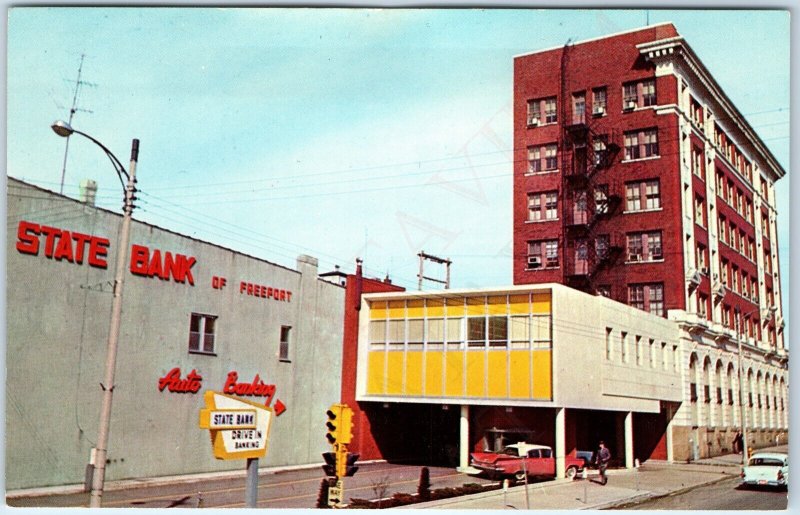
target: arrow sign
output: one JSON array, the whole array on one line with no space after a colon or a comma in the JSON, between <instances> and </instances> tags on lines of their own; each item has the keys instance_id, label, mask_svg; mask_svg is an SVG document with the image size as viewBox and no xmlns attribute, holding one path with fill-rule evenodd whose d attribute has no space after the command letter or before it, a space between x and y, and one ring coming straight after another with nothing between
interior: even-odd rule
<instances>
[{"instance_id":1,"label":"arrow sign","mask_svg":"<svg viewBox=\"0 0 800 515\"><path fill-rule=\"evenodd\" d=\"M200 410L199 425L200 429L209 429L214 453L216 459L239 459L260 458L266 455L269 432L273 415L272 408L250 401L238 398L213 391L205 391L204 396L206 408Z\"/></svg>"}]
</instances>

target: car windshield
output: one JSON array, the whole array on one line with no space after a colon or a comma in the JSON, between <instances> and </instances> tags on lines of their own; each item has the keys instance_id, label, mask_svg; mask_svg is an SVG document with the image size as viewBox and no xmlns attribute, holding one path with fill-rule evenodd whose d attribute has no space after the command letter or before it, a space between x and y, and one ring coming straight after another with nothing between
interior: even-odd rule
<instances>
[{"instance_id":1,"label":"car windshield","mask_svg":"<svg viewBox=\"0 0 800 515\"><path fill-rule=\"evenodd\" d=\"M507 447L503 450L503 454L510 455L510 456L519 457L519 453L517 448L515 447Z\"/></svg>"},{"instance_id":2,"label":"car windshield","mask_svg":"<svg viewBox=\"0 0 800 515\"><path fill-rule=\"evenodd\" d=\"M783 466L783 461L779 459L775 458L761 457L752 458L749 463L750 466L774 466L778 467Z\"/></svg>"}]
</instances>

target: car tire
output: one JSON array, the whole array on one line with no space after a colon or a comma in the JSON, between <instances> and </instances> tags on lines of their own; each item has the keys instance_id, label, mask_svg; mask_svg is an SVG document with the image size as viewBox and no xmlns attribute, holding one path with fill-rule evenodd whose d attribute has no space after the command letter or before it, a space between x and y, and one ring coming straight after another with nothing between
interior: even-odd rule
<instances>
[{"instance_id":1,"label":"car tire","mask_svg":"<svg viewBox=\"0 0 800 515\"><path fill-rule=\"evenodd\" d=\"M578 470L576 466L571 466L567 468L566 473L566 478L570 480L574 480L577 476L578 474Z\"/></svg>"},{"instance_id":2,"label":"car tire","mask_svg":"<svg viewBox=\"0 0 800 515\"><path fill-rule=\"evenodd\" d=\"M514 478L517 482L524 482L526 478L525 479L525 474L523 471L519 471L515 473Z\"/></svg>"}]
</instances>

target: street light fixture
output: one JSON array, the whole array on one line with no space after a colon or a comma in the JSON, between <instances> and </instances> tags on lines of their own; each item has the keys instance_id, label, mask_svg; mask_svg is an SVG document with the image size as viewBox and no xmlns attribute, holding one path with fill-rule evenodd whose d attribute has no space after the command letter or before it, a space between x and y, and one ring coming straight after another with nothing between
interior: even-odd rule
<instances>
[{"instance_id":1,"label":"street light fixture","mask_svg":"<svg viewBox=\"0 0 800 515\"><path fill-rule=\"evenodd\" d=\"M50 127L59 136L68 137L75 133L83 136L100 146L111 161L125 190L122 221L120 229L113 294L112 314L108 337L104 381L101 385L103 396L95 455L95 463L91 488L90 507L100 507L103 493L112 401L117 350L120 330L124 271L128 255L127 251L132 215L136 180L135 173L138 159L139 139L132 140L129 174L122 164L110 150L97 140L87 134L73 128L65 121L56 121ZM127 185L122 181L123 174L127 179Z\"/></svg>"},{"instance_id":2,"label":"street light fixture","mask_svg":"<svg viewBox=\"0 0 800 515\"><path fill-rule=\"evenodd\" d=\"M748 318L760 308L754 309L743 315L740 309L736 308L735 312L736 318L736 336L738 347L738 370L740 417L740 423L742 430L742 464L745 464L748 453L747 426L746 421L746 413L744 407L744 399L742 379L742 369L743 365L742 356L742 342L741 319Z\"/></svg>"}]
</instances>

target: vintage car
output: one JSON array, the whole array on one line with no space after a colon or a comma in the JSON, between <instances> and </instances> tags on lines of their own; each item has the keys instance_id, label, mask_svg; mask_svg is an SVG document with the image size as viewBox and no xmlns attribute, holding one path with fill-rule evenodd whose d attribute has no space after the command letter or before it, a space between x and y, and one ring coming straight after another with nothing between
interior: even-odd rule
<instances>
[{"instance_id":1,"label":"vintage car","mask_svg":"<svg viewBox=\"0 0 800 515\"><path fill-rule=\"evenodd\" d=\"M524 481L526 473L530 477L546 477L553 478L556 474L556 461L551 447L521 442L506 447L499 453L483 452L472 453L470 465L475 474L483 474L493 479L513 478L519 481ZM584 459L569 454L566 458L566 477L573 480L584 467Z\"/></svg>"},{"instance_id":2,"label":"vintage car","mask_svg":"<svg viewBox=\"0 0 800 515\"><path fill-rule=\"evenodd\" d=\"M788 484L788 455L784 453L774 452L757 452L750 457L746 466L742 468L741 477L741 484L744 486L770 486L786 488Z\"/></svg>"}]
</instances>

